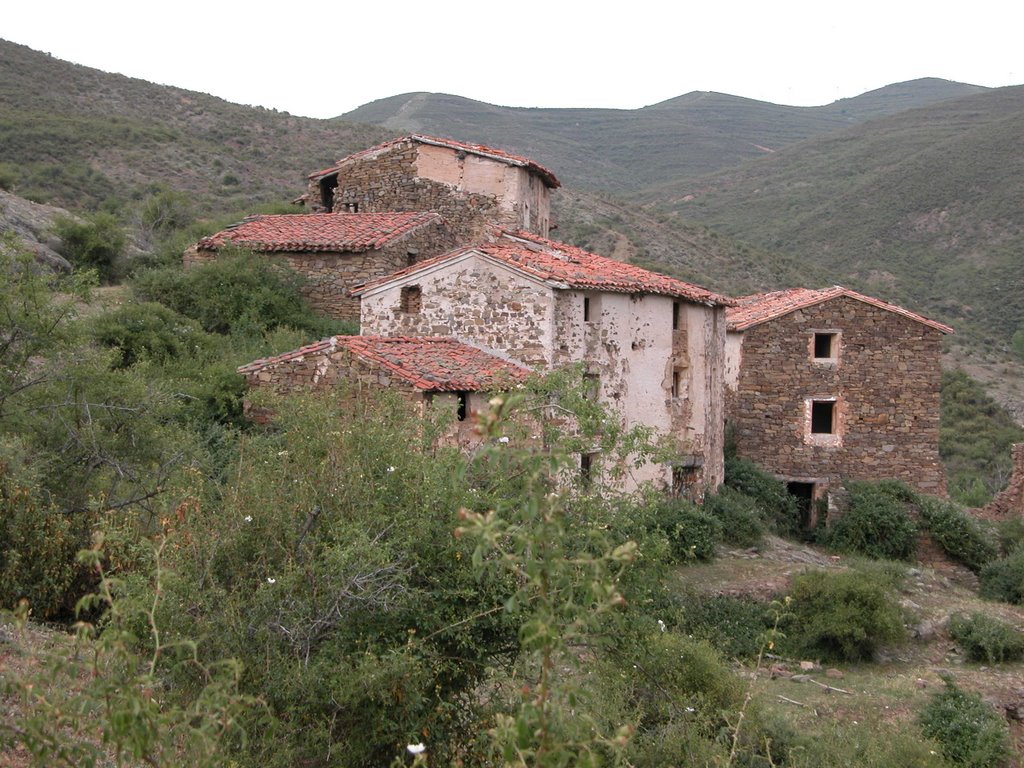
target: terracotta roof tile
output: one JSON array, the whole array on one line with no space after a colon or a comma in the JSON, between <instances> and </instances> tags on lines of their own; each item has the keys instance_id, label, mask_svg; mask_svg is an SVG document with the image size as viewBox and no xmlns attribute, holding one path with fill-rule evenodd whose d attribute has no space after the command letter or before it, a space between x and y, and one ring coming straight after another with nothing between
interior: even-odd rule
<instances>
[{"instance_id":1,"label":"terracotta roof tile","mask_svg":"<svg viewBox=\"0 0 1024 768\"><path fill-rule=\"evenodd\" d=\"M839 297L851 298L900 315L925 325L945 334L950 334L954 332L952 328L882 300L864 295L841 286L834 286L824 289L793 288L774 292L750 295L736 299L736 305L727 309L727 328L731 331L743 331L765 322L808 307Z\"/></svg>"},{"instance_id":2,"label":"terracotta roof tile","mask_svg":"<svg viewBox=\"0 0 1024 768\"><path fill-rule=\"evenodd\" d=\"M491 159L518 167L524 167L541 177L549 188L558 188L560 183L552 171L530 159L483 145L467 143L419 134L412 134L385 142L347 156L333 166L309 174L309 179L318 179L336 172L349 162L365 158L405 142L411 142L448 148Z\"/></svg>"},{"instance_id":3,"label":"terracotta roof tile","mask_svg":"<svg viewBox=\"0 0 1024 768\"><path fill-rule=\"evenodd\" d=\"M625 293L642 293L672 296L710 305L731 305L733 300L698 286L626 263L594 254L577 247L553 241L529 233L498 230L495 241L457 249L380 278L370 281L356 288L352 295L360 295L368 290L440 264L469 252L476 252L499 261L538 279L554 283L555 287Z\"/></svg>"},{"instance_id":4,"label":"terracotta roof tile","mask_svg":"<svg viewBox=\"0 0 1024 768\"><path fill-rule=\"evenodd\" d=\"M311 355L327 354L342 349L383 368L423 391L485 391L511 385L523 381L531 372L526 368L449 337L390 337L368 336L334 336L281 355L257 360L238 368L238 373L245 375Z\"/></svg>"},{"instance_id":5,"label":"terracotta roof tile","mask_svg":"<svg viewBox=\"0 0 1024 768\"><path fill-rule=\"evenodd\" d=\"M305 252L341 251L356 252L377 249L425 225L443 221L439 214L428 212L408 212L404 213L334 213L267 215L252 216L222 231L199 241L197 249L207 251L233 246L266 252L286 251Z\"/></svg>"}]
</instances>

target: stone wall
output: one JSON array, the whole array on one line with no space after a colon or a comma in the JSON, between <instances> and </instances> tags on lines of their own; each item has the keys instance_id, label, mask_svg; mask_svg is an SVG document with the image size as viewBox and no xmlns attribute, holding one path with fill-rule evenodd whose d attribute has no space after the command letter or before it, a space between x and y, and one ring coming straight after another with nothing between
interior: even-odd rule
<instances>
[{"instance_id":1,"label":"stone wall","mask_svg":"<svg viewBox=\"0 0 1024 768\"><path fill-rule=\"evenodd\" d=\"M516 229L523 227L526 205L540 194L535 187L545 188L540 181L534 186L520 176L533 177L526 170L471 156L460 160L454 150L420 146L410 140L365 157L350 161L338 172L338 185L333 192L333 211L378 212L433 211L443 216L461 244L484 240L489 229L495 225ZM485 163L502 175L502 183L493 185L493 192L461 190L455 181L437 181L420 174L417 167L420 150L429 150L430 166L443 166L435 155L440 152L450 159L453 167L462 161L475 166ZM309 184L307 206L311 212L325 212L319 179L312 179ZM543 209L543 232L539 229L541 217L533 214L530 230L547 236L547 194L545 189L542 203L534 201L533 205ZM525 199L519 200L521 186L529 187ZM491 189L488 185L476 184L477 189Z\"/></svg>"},{"instance_id":2,"label":"stone wall","mask_svg":"<svg viewBox=\"0 0 1024 768\"><path fill-rule=\"evenodd\" d=\"M450 250L455 244L455 234L443 222L432 222L378 249L359 252L253 252L253 258L272 257L280 259L306 279L301 291L314 311L330 318L358 323L360 318L359 300L350 295L350 291L357 285L407 267L414 261L420 261ZM213 260L217 253L210 251L199 251L193 246L184 253L185 268Z\"/></svg>"},{"instance_id":3,"label":"stone wall","mask_svg":"<svg viewBox=\"0 0 1024 768\"><path fill-rule=\"evenodd\" d=\"M1024 444L1017 444L1012 446L1012 475L1006 488L998 494L989 504L982 508L974 511L975 515L987 520L997 521L1024 518Z\"/></svg>"},{"instance_id":4,"label":"stone wall","mask_svg":"<svg viewBox=\"0 0 1024 768\"><path fill-rule=\"evenodd\" d=\"M361 305L361 332L389 336L452 336L534 368L550 366L554 336L554 300L552 290L538 281L512 273L470 253L464 257L363 294ZM421 291L420 311L413 313L403 311L402 288L418 285Z\"/></svg>"},{"instance_id":5,"label":"stone wall","mask_svg":"<svg viewBox=\"0 0 1024 768\"><path fill-rule=\"evenodd\" d=\"M484 393L468 392L468 418L460 422L455 418L458 407L457 394L447 392L426 393L384 368L353 354L345 348L329 348L271 364L255 372L243 374L250 389L264 388L283 395L297 394L334 388L338 394L343 408L378 397L387 392L396 394L423 413L429 407L442 409L451 417L450 425L440 437L438 442L468 449L480 443L481 439L474 429L475 420L473 414L488 410L488 396ZM249 417L262 424L274 418L272 413L254 407L247 400L246 410Z\"/></svg>"},{"instance_id":6,"label":"stone wall","mask_svg":"<svg viewBox=\"0 0 1024 768\"><path fill-rule=\"evenodd\" d=\"M902 316L845 296L777 318L745 331L743 335L737 389L729 396L727 416L740 454L786 480L835 486L843 479L863 480L898 479L925 493L945 495L946 485L938 454L941 333ZM811 434L811 409L813 400L835 401L835 434ZM813 336L816 331L837 333L837 349L831 361L813 359Z\"/></svg>"}]
</instances>

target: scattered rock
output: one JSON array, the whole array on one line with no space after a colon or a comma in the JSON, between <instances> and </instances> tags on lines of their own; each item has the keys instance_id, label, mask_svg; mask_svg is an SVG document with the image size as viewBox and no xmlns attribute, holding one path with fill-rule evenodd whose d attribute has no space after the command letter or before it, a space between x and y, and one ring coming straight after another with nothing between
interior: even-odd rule
<instances>
[{"instance_id":1,"label":"scattered rock","mask_svg":"<svg viewBox=\"0 0 1024 768\"><path fill-rule=\"evenodd\" d=\"M799 667L804 671L811 671L820 668L819 665L812 661L801 661Z\"/></svg>"},{"instance_id":2,"label":"scattered rock","mask_svg":"<svg viewBox=\"0 0 1024 768\"><path fill-rule=\"evenodd\" d=\"M928 681L927 681L922 678L918 678L915 682L915 686L920 689L926 689L929 685Z\"/></svg>"},{"instance_id":3,"label":"scattered rock","mask_svg":"<svg viewBox=\"0 0 1024 768\"><path fill-rule=\"evenodd\" d=\"M806 674L799 674L795 675L792 675L790 679L794 682L805 683L811 680L811 676Z\"/></svg>"},{"instance_id":4,"label":"scattered rock","mask_svg":"<svg viewBox=\"0 0 1024 768\"><path fill-rule=\"evenodd\" d=\"M783 678L783 679L792 677L792 673L787 669L785 665L779 664L771 665L770 671L769 669L771 679Z\"/></svg>"},{"instance_id":5,"label":"scattered rock","mask_svg":"<svg viewBox=\"0 0 1024 768\"><path fill-rule=\"evenodd\" d=\"M841 670L834 668L827 668L825 672L826 677L833 679L844 679L844 674Z\"/></svg>"}]
</instances>

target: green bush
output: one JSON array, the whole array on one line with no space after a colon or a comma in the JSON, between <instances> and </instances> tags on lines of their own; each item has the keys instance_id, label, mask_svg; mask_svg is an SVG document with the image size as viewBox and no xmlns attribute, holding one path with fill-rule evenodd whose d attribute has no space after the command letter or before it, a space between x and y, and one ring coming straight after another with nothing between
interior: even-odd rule
<instances>
[{"instance_id":1,"label":"green bush","mask_svg":"<svg viewBox=\"0 0 1024 768\"><path fill-rule=\"evenodd\" d=\"M947 678L945 690L934 695L921 713L920 722L924 736L936 740L944 757L955 765L970 768L996 768L1007 765L1011 754L1006 726L1002 718L976 694L964 692Z\"/></svg>"},{"instance_id":2,"label":"green bush","mask_svg":"<svg viewBox=\"0 0 1024 768\"><path fill-rule=\"evenodd\" d=\"M1005 557L1024 547L1024 517L1020 517L998 522L996 526L999 545L1000 554Z\"/></svg>"},{"instance_id":3,"label":"green bush","mask_svg":"<svg viewBox=\"0 0 1024 768\"><path fill-rule=\"evenodd\" d=\"M126 368L144 359L162 365L184 356L191 357L210 348L211 340L195 321L181 315L164 305L154 302L129 303L110 312L98 316L93 320L91 329L93 338L103 346L116 350L115 367Z\"/></svg>"},{"instance_id":4,"label":"green bush","mask_svg":"<svg viewBox=\"0 0 1024 768\"><path fill-rule=\"evenodd\" d=\"M739 491L729 487L722 487L718 493L707 497L704 504L705 511L719 521L722 527L722 540L730 544L743 547L751 547L761 543L766 532L765 526L759 515L759 509L756 500Z\"/></svg>"},{"instance_id":5,"label":"green bush","mask_svg":"<svg viewBox=\"0 0 1024 768\"><path fill-rule=\"evenodd\" d=\"M790 609L793 615L784 625L788 635L786 642L796 649L834 659L851 661L868 659L881 644L902 641L906 635L900 610L885 579L865 572L819 572L805 573L795 578Z\"/></svg>"},{"instance_id":6,"label":"green bush","mask_svg":"<svg viewBox=\"0 0 1024 768\"><path fill-rule=\"evenodd\" d=\"M1024 604L1024 549L1019 549L1005 558L991 562L981 569L979 574L980 586L980 595L986 598L1016 604Z\"/></svg>"},{"instance_id":7,"label":"green bush","mask_svg":"<svg viewBox=\"0 0 1024 768\"><path fill-rule=\"evenodd\" d=\"M121 224L115 216L109 213L98 213L85 220L77 220L65 217L55 219L54 228L62 242L58 250L75 267L95 270L103 282L112 282L120 276L122 271L119 262L123 256L127 240Z\"/></svg>"},{"instance_id":8,"label":"green bush","mask_svg":"<svg viewBox=\"0 0 1024 768\"><path fill-rule=\"evenodd\" d=\"M143 300L159 302L196 321L208 332L224 334L238 332L255 336L281 326L297 328L321 336L353 330L351 326L319 317L313 313L300 293L301 276L262 254L239 253L222 255L214 261L183 270L178 265L143 273L136 278L135 290Z\"/></svg>"},{"instance_id":9,"label":"green bush","mask_svg":"<svg viewBox=\"0 0 1024 768\"><path fill-rule=\"evenodd\" d=\"M968 658L973 661L996 663L1019 660L1024 657L1024 634L999 619L980 613L975 613L968 617L958 614L951 617L949 628L951 636L963 650Z\"/></svg>"},{"instance_id":10,"label":"green bush","mask_svg":"<svg viewBox=\"0 0 1024 768\"><path fill-rule=\"evenodd\" d=\"M788 493L784 484L748 460L728 456L725 462L725 485L754 499L762 511L763 518L778 535L790 536L800 535L801 531L800 511L796 499Z\"/></svg>"},{"instance_id":11,"label":"green bush","mask_svg":"<svg viewBox=\"0 0 1024 768\"><path fill-rule=\"evenodd\" d=\"M714 517L695 505L683 499L665 499L655 503L657 507L654 517L654 523L670 541L673 559L678 563L695 560L706 561L714 559L716 544L722 539L722 524Z\"/></svg>"},{"instance_id":12,"label":"green bush","mask_svg":"<svg viewBox=\"0 0 1024 768\"><path fill-rule=\"evenodd\" d=\"M834 551L860 554L879 559L909 560L915 552L917 531L904 506L904 487L894 484L851 483L847 486L848 494L846 507L841 516L824 531L823 543Z\"/></svg>"},{"instance_id":13,"label":"green bush","mask_svg":"<svg viewBox=\"0 0 1024 768\"><path fill-rule=\"evenodd\" d=\"M985 565L997 557L997 548L976 520L969 516L953 502L929 496L920 496L917 501L921 519L931 536L947 555L977 573Z\"/></svg>"},{"instance_id":14,"label":"green bush","mask_svg":"<svg viewBox=\"0 0 1024 768\"><path fill-rule=\"evenodd\" d=\"M694 595L687 595L683 607L681 629L695 637L706 640L727 657L752 658L756 657L766 642L767 632L774 626L774 614L772 606L766 602L745 597Z\"/></svg>"}]
</instances>

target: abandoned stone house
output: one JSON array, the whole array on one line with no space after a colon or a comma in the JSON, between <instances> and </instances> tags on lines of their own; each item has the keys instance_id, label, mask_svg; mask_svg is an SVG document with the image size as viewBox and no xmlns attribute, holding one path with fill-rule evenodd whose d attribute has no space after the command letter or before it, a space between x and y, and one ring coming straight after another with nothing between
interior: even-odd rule
<instances>
[{"instance_id":1,"label":"abandoned stone house","mask_svg":"<svg viewBox=\"0 0 1024 768\"><path fill-rule=\"evenodd\" d=\"M627 428L643 424L671 442L671 460L662 465L649 463L633 471L626 483L627 488L648 480L675 488L697 499L723 481L723 382L726 299L700 287L528 233L500 231L491 242L463 247L369 282L353 291L361 303L360 332L399 336L448 335L508 357L539 371L582 362L598 400L619 416ZM581 466L587 469L597 456L582 455Z\"/></svg>"},{"instance_id":2,"label":"abandoned stone house","mask_svg":"<svg viewBox=\"0 0 1024 768\"><path fill-rule=\"evenodd\" d=\"M374 277L402 268L420 258L440 253L454 245L454 238L441 216L431 212L400 212L394 213L274 215L252 216L227 229L205 238L185 251L184 267L216 258L218 254L233 249L246 249L280 258L306 279L302 291L314 310L332 318L357 322L359 318L359 303L349 293L354 286Z\"/></svg>"},{"instance_id":3,"label":"abandoned stone house","mask_svg":"<svg viewBox=\"0 0 1024 768\"><path fill-rule=\"evenodd\" d=\"M725 426L727 419L739 453L764 466L810 503L844 479L898 478L925 492L942 493L946 482L937 456L940 339L952 329L890 304L839 287L820 291L796 289L732 300L694 285L546 239L550 226L549 193L559 185L552 172L527 159L481 146L413 134L357 153L311 176L304 201L313 214L252 218L201 242L186 253L186 264L209 258L231 245L279 255L310 281L306 290L315 308L334 317L359 320L361 337L337 337L238 369L254 385L289 390L347 381L351 392L393 387L419 403L447 397L462 422L480 406L481 395L532 371L581 363L596 396L628 426L646 425L668 445L664 463L642 465L625 480L625 489L650 481L697 499L722 483ZM447 363L471 360L475 378L465 380ZM596 456L580 455L580 470L588 472ZM464 424L452 439L469 441Z\"/></svg>"},{"instance_id":4,"label":"abandoned stone house","mask_svg":"<svg viewBox=\"0 0 1024 768\"><path fill-rule=\"evenodd\" d=\"M554 174L534 161L485 146L414 134L389 141L343 158L334 166L310 174L308 192L302 199L311 212L354 212L433 211L443 216L461 245L485 239L490 228L496 225L548 236L550 227L550 191L561 186Z\"/></svg>"},{"instance_id":5,"label":"abandoned stone house","mask_svg":"<svg viewBox=\"0 0 1024 768\"><path fill-rule=\"evenodd\" d=\"M945 478L938 454L941 338L953 329L897 306L838 286L821 290L800 288L742 297L727 311L726 372L727 403L726 417L737 452L787 482L790 491L807 501L822 497L842 480L898 479L927 494L945 494Z\"/></svg>"},{"instance_id":6,"label":"abandoned stone house","mask_svg":"<svg viewBox=\"0 0 1024 768\"><path fill-rule=\"evenodd\" d=\"M511 390L530 375L529 369L458 341L452 337L342 336L328 338L281 355L257 360L238 369L251 387L270 386L282 394L339 385L344 398L358 399L367 392L391 391L407 400L422 411L426 404L449 409L454 417L447 439L466 448L479 439L473 431L472 412L486 410L486 399L492 392Z\"/></svg>"}]
</instances>

